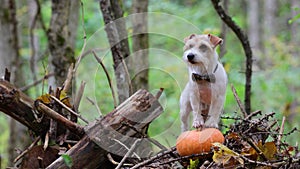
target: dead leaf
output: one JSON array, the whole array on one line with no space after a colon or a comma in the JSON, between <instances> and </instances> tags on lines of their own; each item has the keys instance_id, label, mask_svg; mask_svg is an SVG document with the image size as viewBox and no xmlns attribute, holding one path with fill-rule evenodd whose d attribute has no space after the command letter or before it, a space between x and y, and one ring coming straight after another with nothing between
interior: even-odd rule
<instances>
[{"instance_id":1,"label":"dead leaf","mask_svg":"<svg viewBox=\"0 0 300 169\"><path fill-rule=\"evenodd\" d=\"M220 143L213 143L214 154L213 157L213 161L218 164L226 165L230 162L233 162L230 160L234 159L232 160L236 161L241 164L244 164L244 160L241 158L239 154L233 151L224 145Z\"/></svg>"},{"instance_id":2,"label":"dead leaf","mask_svg":"<svg viewBox=\"0 0 300 169\"><path fill-rule=\"evenodd\" d=\"M257 145L257 146L263 153L268 160L272 160L276 159L275 156L275 155L277 152L277 148L275 142L266 142L263 146L261 140Z\"/></svg>"},{"instance_id":3,"label":"dead leaf","mask_svg":"<svg viewBox=\"0 0 300 169\"><path fill-rule=\"evenodd\" d=\"M35 100L38 100L45 104L50 104L51 103L51 99L50 94L45 94L40 96Z\"/></svg>"}]
</instances>

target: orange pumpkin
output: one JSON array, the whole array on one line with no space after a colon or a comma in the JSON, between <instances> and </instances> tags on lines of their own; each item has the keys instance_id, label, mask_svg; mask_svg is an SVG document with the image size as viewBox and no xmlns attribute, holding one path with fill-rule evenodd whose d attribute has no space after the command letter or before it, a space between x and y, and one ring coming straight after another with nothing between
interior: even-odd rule
<instances>
[{"instance_id":1,"label":"orange pumpkin","mask_svg":"<svg viewBox=\"0 0 300 169\"><path fill-rule=\"evenodd\" d=\"M183 132L177 139L176 145L177 151L179 155L183 156L208 152L211 150L212 143L216 142L223 143L224 141L224 137L222 133L217 129L213 128L206 128L201 131L195 130Z\"/></svg>"}]
</instances>

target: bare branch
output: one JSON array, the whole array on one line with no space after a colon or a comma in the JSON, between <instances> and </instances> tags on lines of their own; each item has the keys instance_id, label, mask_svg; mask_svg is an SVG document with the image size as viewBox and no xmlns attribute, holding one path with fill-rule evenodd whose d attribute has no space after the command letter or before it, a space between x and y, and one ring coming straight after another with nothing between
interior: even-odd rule
<instances>
[{"instance_id":1,"label":"bare branch","mask_svg":"<svg viewBox=\"0 0 300 169\"><path fill-rule=\"evenodd\" d=\"M33 146L37 144L37 143L40 139L40 136L39 136L34 139L34 140L27 149L23 151L20 155L15 158L14 163L15 163L23 157L28 151L32 149Z\"/></svg>"},{"instance_id":2,"label":"bare branch","mask_svg":"<svg viewBox=\"0 0 300 169\"><path fill-rule=\"evenodd\" d=\"M122 159L121 161L116 168L116 169L120 169L123 164L125 161L132 153L135 149L138 144L141 140L139 139L137 139L133 144L131 147Z\"/></svg>"},{"instance_id":3,"label":"bare branch","mask_svg":"<svg viewBox=\"0 0 300 169\"><path fill-rule=\"evenodd\" d=\"M238 96L235 88L233 85L234 84L231 84L231 88L237 103L238 103L238 105L245 119L247 116L247 114L245 110L243 105L242 105L241 101Z\"/></svg>"},{"instance_id":4,"label":"bare branch","mask_svg":"<svg viewBox=\"0 0 300 169\"><path fill-rule=\"evenodd\" d=\"M211 0L212 3L216 11L222 20L229 26L239 39L242 44L243 48L245 52L246 58L246 75L245 94L245 101L244 99L245 105L245 110L247 114L249 114L251 110L251 88L252 68L252 61L253 63L252 56L252 52L251 47L249 42L248 37L238 25L234 22L230 16L226 14L226 13L220 4L220 0Z\"/></svg>"},{"instance_id":5,"label":"bare branch","mask_svg":"<svg viewBox=\"0 0 300 169\"><path fill-rule=\"evenodd\" d=\"M82 17L81 16L82 20L81 18L82 23L83 31L84 36L83 37L84 43L80 53L80 55L77 59L73 72L75 74L78 68L84 53L85 47L86 49L87 41L87 37L85 28L84 23L84 11L83 2L81 1Z\"/></svg>"},{"instance_id":6,"label":"bare branch","mask_svg":"<svg viewBox=\"0 0 300 169\"><path fill-rule=\"evenodd\" d=\"M49 117L55 120L59 123L65 126L71 131L78 135L79 136L83 136L85 132L84 133L84 129L81 126L77 124L72 122L63 116L56 112L50 108L48 107L44 104L40 102L35 102L35 107L36 107L38 111L43 113Z\"/></svg>"},{"instance_id":7,"label":"bare branch","mask_svg":"<svg viewBox=\"0 0 300 169\"><path fill-rule=\"evenodd\" d=\"M79 108L80 102L81 101L84 91L84 87L85 89L86 82L83 81L82 80L78 91L75 97L73 107L74 105L74 109L77 113Z\"/></svg>"},{"instance_id":8,"label":"bare branch","mask_svg":"<svg viewBox=\"0 0 300 169\"><path fill-rule=\"evenodd\" d=\"M76 116L82 120L86 123L88 124L88 121L85 119L79 114L75 112L70 108L63 103L58 99L55 97L51 95L50 96L50 97L62 106L68 111L72 114Z\"/></svg>"},{"instance_id":9,"label":"bare branch","mask_svg":"<svg viewBox=\"0 0 300 169\"><path fill-rule=\"evenodd\" d=\"M93 54L98 63L100 64L104 71L106 75L109 85L109 86L111 90L114 103L114 106L116 109L117 105L117 100L116 98L114 89L112 85L112 81L107 70L105 66L101 60L93 50L92 52Z\"/></svg>"},{"instance_id":10,"label":"bare branch","mask_svg":"<svg viewBox=\"0 0 300 169\"><path fill-rule=\"evenodd\" d=\"M281 126L279 132L277 143L277 145L280 145L281 140L284 129L284 126L286 118L287 117L283 116Z\"/></svg>"},{"instance_id":11,"label":"bare branch","mask_svg":"<svg viewBox=\"0 0 300 169\"><path fill-rule=\"evenodd\" d=\"M90 98L88 97L85 98L91 103L91 104L95 106L100 116L101 117L102 117L102 113L97 103Z\"/></svg>"},{"instance_id":12,"label":"bare branch","mask_svg":"<svg viewBox=\"0 0 300 169\"><path fill-rule=\"evenodd\" d=\"M42 78L34 82L33 83L26 86L20 88L19 90L23 92L26 91L32 87L38 85L38 84L43 82L45 80L52 76L54 76L54 73L51 73L47 74Z\"/></svg>"},{"instance_id":13,"label":"bare branch","mask_svg":"<svg viewBox=\"0 0 300 169\"><path fill-rule=\"evenodd\" d=\"M72 63L69 68L68 71L68 73L65 81L64 84L63 90L67 92L68 92L72 84L73 73L72 69L73 71L74 65L73 63Z\"/></svg>"}]
</instances>

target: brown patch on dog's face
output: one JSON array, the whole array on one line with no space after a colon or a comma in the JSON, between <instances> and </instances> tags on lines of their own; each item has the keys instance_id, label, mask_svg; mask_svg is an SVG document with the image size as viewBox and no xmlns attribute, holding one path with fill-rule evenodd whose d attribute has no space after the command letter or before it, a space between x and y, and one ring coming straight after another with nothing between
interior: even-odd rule
<instances>
[{"instance_id":1,"label":"brown patch on dog's face","mask_svg":"<svg viewBox=\"0 0 300 169\"><path fill-rule=\"evenodd\" d=\"M193 35L191 38L191 35L189 37L185 38L185 44L183 50L185 51L192 48L198 49L201 52L213 51L213 47L211 43L210 43L208 38L202 35L196 35L192 34Z\"/></svg>"}]
</instances>

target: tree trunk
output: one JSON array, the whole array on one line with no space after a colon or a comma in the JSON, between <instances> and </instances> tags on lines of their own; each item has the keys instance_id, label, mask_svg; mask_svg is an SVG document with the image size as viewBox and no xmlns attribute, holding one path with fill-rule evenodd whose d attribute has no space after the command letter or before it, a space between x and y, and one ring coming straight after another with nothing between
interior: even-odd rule
<instances>
[{"instance_id":1,"label":"tree trunk","mask_svg":"<svg viewBox=\"0 0 300 169\"><path fill-rule=\"evenodd\" d=\"M67 75L68 69L71 63L74 63L74 53L73 49L70 44L70 32L68 24L69 24L69 14L70 10L71 2L70 0L65 0L61 1L57 0L52 0L52 12L50 24L50 27L48 31L48 35L50 55L49 59L50 71L55 73L55 76L49 78L49 84L54 88L59 87L57 86L62 86L65 80Z\"/></svg>"},{"instance_id":2,"label":"tree trunk","mask_svg":"<svg viewBox=\"0 0 300 169\"><path fill-rule=\"evenodd\" d=\"M259 8L260 4L259 0L250 0L252 1L248 1L248 32L249 40L251 44L252 49L257 50L259 49L260 39L260 32L259 34L260 29L260 25L259 20L260 12Z\"/></svg>"},{"instance_id":3,"label":"tree trunk","mask_svg":"<svg viewBox=\"0 0 300 169\"><path fill-rule=\"evenodd\" d=\"M272 62L270 51L272 47L270 42L272 42L269 40L276 36L277 32L277 20L276 22L277 16L276 18L277 10L277 0L265 0L264 3L264 11L263 28L264 28L263 32L264 45L262 46L265 46L264 51L264 57L265 55L264 62L265 63L264 67L267 67L271 65L273 61Z\"/></svg>"},{"instance_id":4,"label":"tree trunk","mask_svg":"<svg viewBox=\"0 0 300 169\"><path fill-rule=\"evenodd\" d=\"M254 62L253 63L254 68L252 69L258 69L258 68L260 64L259 62L260 60L259 56L262 50L261 46L261 36L264 34L261 34L261 26L259 18L260 18L260 7L262 4L263 3L259 0L250 0L252 1L248 1L248 10L247 8L248 14L248 35L251 46L253 53Z\"/></svg>"},{"instance_id":5,"label":"tree trunk","mask_svg":"<svg viewBox=\"0 0 300 169\"><path fill-rule=\"evenodd\" d=\"M11 76L10 80L19 87L23 86L24 82L23 78L22 67L21 61L19 53L19 44L18 29L18 25L16 17L16 4L14 0L0 0L1 5L0 6L0 34L1 38L0 43L0 60L1 58L0 67L0 77L4 76L4 69L7 68L11 72ZM8 153L9 153L8 165L13 167L13 161L17 154L15 150L19 145L24 146L24 140L20 139L22 137L23 127L18 124L14 119L10 119L9 124L10 122L9 129L10 129ZM24 147L18 147L22 149Z\"/></svg>"},{"instance_id":6,"label":"tree trunk","mask_svg":"<svg viewBox=\"0 0 300 169\"><path fill-rule=\"evenodd\" d=\"M227 51L226 50L227 34L227 27L226 23L222 22L221 31L221 36L220 36L223 40L223 42L221 46L220 47L220 52L219 57L221 58L225 55ZM223 2L224 10L227 14L228 13L229 1L230 0L224 0Z\"/></svg>"},{"instance_id":7,"label":"tree trunk","mask_svg":"<svg viewBox=\"0 0 300 169\"><path fill-rule=\"evenodd\" d=\"M148 33L148 18L147 20L148 14L147 16L148 8L148 0L133 0L132 3L132 12L133 16L132 18L133 34L132 39L133 43L132 48L132 54L129 58L129 66L131 74L132 79L131 81L133 86L133 90L136 91L139 89L148 89L148 74L149 64L148 57L149 53L148 48L149 50Z\"/></svg>"},{"instance_id":8,"label":"tree trunk","mask_svg":"<svg viewBox=\"0 0 300 169\"><path fill-rule=\"evenodd\" d=\"M33 81L36 81L37 79L37 68L38 70L37 62L38 58L39 48L38 40L39 40L38 36L34 34L34 29L36 28L37 24L37 12L41 9L38 9L38 5L36 4L35 0L28 0L28 5L29 23L29 40L31 50L30 67L33 79Z\"/></svg>"},{"instance_id":9,"label":"tree trunk","mask_svg":"<svg viewBox=\"0 0 300 169\"><path fill-rule=\"evenodd\" d=\"M124 19L117 19L123 17L123 12L120 6L119 1L110 0L100 0L100 8L102 12L104 21L106 25L105 26L105 30L110 44L114 65L114 70L117 86L117 90L119 103L121 103L129 97L130 93L130 79L129 74L125 60L130 54L129 49L127 37L126 27Z\"/></svg>"},{"instance_id":10,"label":"tree trunk","mask_svg":"<svg viewBox=\"0 0 300 169\"><path fill-rule=\"evenodd\" d=\"M78 24L80 19L79 18L80 5L81 1L79 0L71 0L71 4L69 18L69 22L68 24L70 32L70 38L69 36L70 45L73 50L76 49L76 41L77 37L76 37L78 33ZM72 89L70 93L71 93L72 98L73 100L76 94L76 78L77 77L73 76L72 83Z\"/></svg>"},{"instance_id":11,"label":"tree trunk","mask_svg":"<svg viewBox=\"0 0 300 169\"><path fill-rule=\"evenodd\" d=\"M276 35L277 34L277 30L276 29L278 25L276 20L277 18L276 14L277 14L278 7L277 0L265 0L264 3L264 26L264 39L266 40Z\"/></svg>"}]
</instances>

